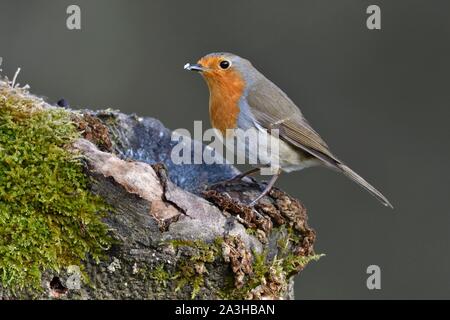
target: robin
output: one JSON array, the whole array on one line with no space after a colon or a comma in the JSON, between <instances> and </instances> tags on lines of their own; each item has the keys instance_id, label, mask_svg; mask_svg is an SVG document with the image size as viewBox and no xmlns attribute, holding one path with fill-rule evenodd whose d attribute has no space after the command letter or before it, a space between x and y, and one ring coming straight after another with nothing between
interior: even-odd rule
<instances>
[{"instance_id":1,"label":"robin","mask_svg":"<svg viewBox=\"0 0 450 320\"><path fill-rule=\"evenodd\" d=\"M212 126L220 132L225 139L230 131L240 129L244 130L253 129L264 132L270 137L273 130L277 128L277 136L272 136L278 143L278 154L270 157L269 162L276 163L277 169L264 190L251 204L252 206L270 191L282 171L289 172L320 165L337 170L361 186L374 196L384 205L393 208L387 198L335 156L321 137L310 125L294 102L277 86L256 69L248 60L230 53L212 53L203 57L195 64L185 64L184 69L198 72L203 76L208 86L210 95L209 102L209 112ZM260 171L262 167L256 167L235 177L233 181L239 180L246 176ZM241 149L244 153L248 148L244 141Z\"/></svg>"}]
</instances>

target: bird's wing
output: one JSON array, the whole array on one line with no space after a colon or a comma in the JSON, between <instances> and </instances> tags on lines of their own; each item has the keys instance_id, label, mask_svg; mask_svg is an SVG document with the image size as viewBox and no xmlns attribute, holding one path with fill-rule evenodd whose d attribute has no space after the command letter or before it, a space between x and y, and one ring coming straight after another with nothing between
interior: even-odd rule
<instances>
[{"instance_id":1,"label":"bird's wing","mask_svg":"<svg viewBox=\"0 0 450 320\"><path fill-rule=\"evenodd\" d=\"M247 94L247 101L251 111L257 124L269 131L274 129L278 129L280 138L331 165L335 165L339 161L330 151L327 145L317 132L312 128L299 109L286 94L270 81L265 79L253 85L249 90Z\"/></svg>"},{"instance_id":2,"label":"bird's wing","mask_svg":"<svg viewBox=\"0 0 450 320\"><path fill-rule=\"evenodd\" d=\"M298 108L286 94L274 84L268 80L265 79L250 88L247 95L247 101L257 124L269 131L275 129L279 129L279 137L284 140L321 160L325 163L335 168L368 191L386 206L392 207L389 201L376 189L360 176L339 160L332 154L327 145L315 130L311 127Z\"/></svg>"}]
</instances>

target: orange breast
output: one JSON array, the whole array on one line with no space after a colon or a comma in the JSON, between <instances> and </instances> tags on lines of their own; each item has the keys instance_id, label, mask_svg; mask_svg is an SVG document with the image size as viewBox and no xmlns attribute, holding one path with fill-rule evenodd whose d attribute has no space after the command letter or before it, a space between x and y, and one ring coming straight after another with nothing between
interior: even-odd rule
<instances>
[{"instance_id":1,"label":"orange breast","mask_svg":"<svg viewBox=\"0 0 450 320\"><path fill-rule=\"evenodd\" d=\"M238 102L242 95L244 90L244 80L235 72L230 72L224 75L222 74L211 74L205 77L210 92L209 109L211 123L213 127L221 131L224 136L227 129L232 129L237 127L237 122L240 110Z\"/></svg>"}]
</instances>

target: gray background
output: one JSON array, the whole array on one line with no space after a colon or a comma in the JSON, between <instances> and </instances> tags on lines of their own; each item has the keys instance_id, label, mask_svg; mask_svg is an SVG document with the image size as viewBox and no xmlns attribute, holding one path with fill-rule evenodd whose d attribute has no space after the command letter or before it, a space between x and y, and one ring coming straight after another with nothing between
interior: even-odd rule
<instances>
[{"instance_id":1,"label":"gray background","mask_svg":"<svg viewBox=\"0 0 450 320\"><path fill-rule=\"evenodd\" d=\"M336 154L381 190L394 203L395 211L387 209L344 177L324 169L311 169L282 176L278 185L303 201L309 209L310 224L318 234L316 251L328 254L320 262L309 265L297 281L296 290L298 299L320 298L335 299L364 298L450 298L449 213L449 132L450 10L448 1L334 1L166 1L10 1L0 0L0 56L4 58L3 73L11 77L18 66L23 67L18 82L31 84L33 92L47 97L51 103L64 96L75 107L113 108L159 118L169 128L193 128L193 120L203 120L209 125L207 88L200 76L183 71L182 66L211 51L230 51L248 58L265 74L287 92L329 144ZM65 8L72 3L80 4L82 11L82 31L68 31L65 26ZM369 31L365 26L365 10L369 4L379 4L382 10L382 31ZM369 291L366 287L366 267L371 264L380 265L382 272L382 290Z\"/></svg>"}]
</instances>

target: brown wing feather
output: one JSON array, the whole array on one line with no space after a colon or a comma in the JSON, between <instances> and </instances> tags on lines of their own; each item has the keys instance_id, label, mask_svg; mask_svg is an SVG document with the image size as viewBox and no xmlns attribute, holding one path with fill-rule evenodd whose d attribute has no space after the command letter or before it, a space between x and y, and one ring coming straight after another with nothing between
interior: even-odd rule
<instances>
[{"instance_id":1,"label":"brown wing feather","mask_svg":"<svg viewBox=\"0 0 450 320\"><path fill-rule=\"evenodd\" d=\"M247 97L247 101L251 109L251 111L257 123L267 130L279 129L279 134L280 138L320 159L325 163L335 168L368 191L386 206L392 207L389 201L376 189L360 176L353 171L334 156L329 149L327 145L315 130L311 127L298 108L287 95L274 84L267 79L263 79L249 90Z\"/></svg>"},{"instance_id":2,"label":"brown wing feather","mask_svg":"<svg viewBox=\"0 0 450 320\"><path fill-rule=\"evenodd\" d=\"M261 81L253 86L248 92L247 101L255 118L257 123L266 129L279 129L280 138L309 153L329 164L334 165L339 161L330 151L326 143L315 130L314 130L303 116L301 112L291 99L275 85L269 81Z\"/></svg>"}]
</instances>

